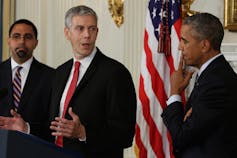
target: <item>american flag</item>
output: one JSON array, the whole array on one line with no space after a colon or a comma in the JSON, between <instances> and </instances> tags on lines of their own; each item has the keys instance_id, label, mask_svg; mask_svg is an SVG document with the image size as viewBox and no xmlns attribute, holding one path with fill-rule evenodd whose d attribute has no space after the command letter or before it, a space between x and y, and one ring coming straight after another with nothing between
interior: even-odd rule
<instances>
[{"instance_id":1,"label":"american flag","mask_svg":"<svg viewBox=\"0 0 237 158\"><path fill-rule=\"evenodd\" d=\"M144 33L144 46L142 54L140 79L139 88L139 96L137 110L137 119L135 139L136 144L135 149L138 158L175 158L172 154L172 143L171 138L167 129L163 123L161 116L160 116L163 110L166 106L166 101L170 91L170 76L178 64L179 55L178 50L178 46L180 37L181 17L181 0L150 0L148 6L148 12L146 20L146 25ZM169 40L168 35L170 38L170 56L166 49L158 53L158 47L160 38L162 31L162 26L163 24L163 33L169 33L163 36L164 47L167 48Z\"/></svg>"}]
</instances>

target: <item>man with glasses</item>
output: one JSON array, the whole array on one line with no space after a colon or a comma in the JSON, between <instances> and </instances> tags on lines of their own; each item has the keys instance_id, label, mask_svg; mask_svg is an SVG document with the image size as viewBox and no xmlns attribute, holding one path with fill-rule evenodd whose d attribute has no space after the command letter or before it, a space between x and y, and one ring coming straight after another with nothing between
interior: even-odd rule
<instances>
[{"instance_id":1,"label":"man with glasses","mask_svg":"<svg viewBox=\"0 0 237 158\"><path fill-rule=\"evenodd\" d=\"M49 132L49 127L47 123L48 115L48 108L51 88L51 77L54 71L54 69L47 66L43 64L36 60L33 56L33 52L36 47L38 43L37 35L38 35L36 26L30 21L25 19L20 19L13 23L10 28L9 31L8 45L10 49L11 53L11 57L5 61L0 64L0 88L6 95L1 95L0 102L0 129L15 130L26 133L32 134L42 138L48 140L50 135Z\"/></svg>"}]
</instances>

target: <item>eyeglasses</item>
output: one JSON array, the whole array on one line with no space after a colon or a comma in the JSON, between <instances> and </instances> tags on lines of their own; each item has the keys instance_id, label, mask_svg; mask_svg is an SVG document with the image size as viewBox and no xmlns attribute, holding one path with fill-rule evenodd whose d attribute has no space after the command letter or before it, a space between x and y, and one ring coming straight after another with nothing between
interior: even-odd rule
<instances>
[{"instance_id":1,"label":"eyeglasses","mask_svg":"<svg viewBox=\"0 0 237 158\"><path fill-rule=\"evenodd\" d=\"M29 41L35 38L34 37L32 34L26 34L23 36L22 36L19 34L14 34L10 36L11 39L12 37L12 39L17 41L22 39L22 37L25 41Z\"/></svg>"}]
</instances>

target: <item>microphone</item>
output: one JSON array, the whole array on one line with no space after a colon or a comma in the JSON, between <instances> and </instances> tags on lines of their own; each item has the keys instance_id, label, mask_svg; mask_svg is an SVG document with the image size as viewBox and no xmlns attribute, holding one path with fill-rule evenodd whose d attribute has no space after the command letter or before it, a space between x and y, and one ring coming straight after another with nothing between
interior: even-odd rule
<instances>
[{"instance_id":1,"label":"microphone","mask_svg":"<svg viewBox=\"0 0 237 158\"><path fill-rule=\"evenodd\" d=\"M0 91L0 99L4 97L8 94L8 92L7 88L1 88Z\"/></svg>"}]
</instances>

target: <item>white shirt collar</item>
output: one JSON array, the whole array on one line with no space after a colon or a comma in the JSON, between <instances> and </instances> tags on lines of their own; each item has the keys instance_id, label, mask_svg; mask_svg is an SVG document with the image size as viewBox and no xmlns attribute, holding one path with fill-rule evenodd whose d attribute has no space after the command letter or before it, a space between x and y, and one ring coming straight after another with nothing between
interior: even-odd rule
<instances>
[{"instance_id":1,"label":"white shirt collar","mask_svg":"<svg viewBox=\"0 0 237 158\"><path fill-rule=\"evenodd\" d=\"M218 57L222 55L221 53L219 54L218 54L215 56L211 58L203 64L198 72L199 77L200 76L202 72L206 69L209 64Z\"/></svg>"},{"instance_id":2,"label":"white shirt collar","mask_svg":"<svg viewBox=\"0 0 237 158\"><path fill-rule=\"evenodd\" d=\"M83 67L87 67L85 68L89 67L90 64L95 55L97 50L95 46L91 54L80 60L79 59L80 64L80 68L82 66ZM74 56L73 61L73 66L75 62L78 61Z\"/></svg>"},{"instance_id":3,"label":"white shirt collar","mask_svg":"<svg viewBox=\"0 0 237 158\"><path fill-rule=\"evenodd\" d=\"M12 70L15 70L17 66L22 66L23 68L24 69L28 71L29 71L31 64L33 61L33 55L32 57L22 64L19 64L15 62L13 58L11 58L11 64Z\"/></svg>"},{"instance_id":4,"label":"white shirt collar","mask_svg":"<svg viewBox=\"0 0 237 158\"><path fill-rule=\"evenodd\" d=\"M87 56L81 60L78 62L80 62L80 66L79 71L80 72L79 75L78 84L83 77L92 61L96 53L97 49L95 46L91 54ZM75 59L75 56L73 59L73 67L71 71L71 76L74 70L74 65L76 61L79 61Z\"/></svg>"}]
</instances>

